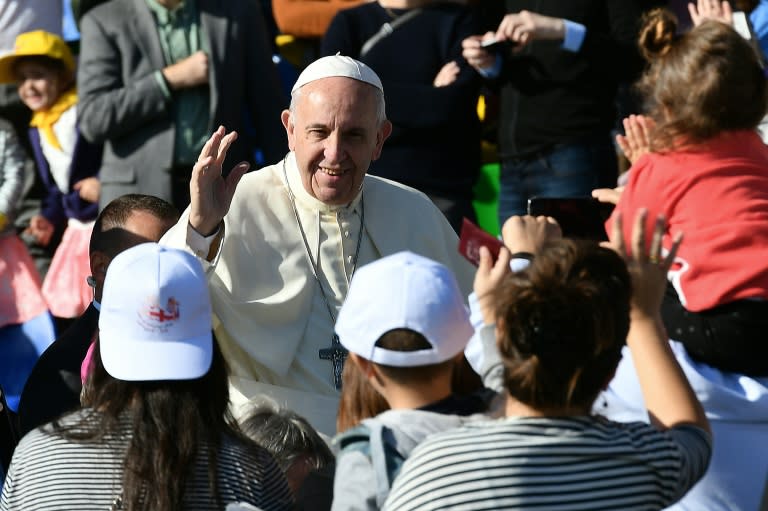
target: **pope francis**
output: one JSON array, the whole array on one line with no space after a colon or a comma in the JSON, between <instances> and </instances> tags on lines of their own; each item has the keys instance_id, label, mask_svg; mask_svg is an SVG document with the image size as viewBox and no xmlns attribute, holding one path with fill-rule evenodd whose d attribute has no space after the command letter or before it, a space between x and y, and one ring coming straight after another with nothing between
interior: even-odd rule
<instances>
[{"instance_id":1,"label":"pope francis","mask_svg":"<svg viewBox=\"0 0 768 511\"><path fill-rule=\"evenodd\" d=\"M384 91L378 76L365 64L341 55L319 58L302 72L292 90L290 108L281 114L290 151L282 161L246 175L249 166L243 162L222 176L222 163L237 134L221 127L209 138L193 170L190 186L191 204L176 226L169 231L161 242L190 250L200 258L208 272L215 319L215 332L231 369L233 404L237 406L257 394L266 394L305 417L322 433L333 435L344 352L334 333L335 319L356 268L381 257L407 249L452 267L465 293L470 292L473 269L458 253L456 235L439 210L420 192L385 179L365 175L371 161L377 159L392 128L385 115Z\"/></svg>"}]
</instances>

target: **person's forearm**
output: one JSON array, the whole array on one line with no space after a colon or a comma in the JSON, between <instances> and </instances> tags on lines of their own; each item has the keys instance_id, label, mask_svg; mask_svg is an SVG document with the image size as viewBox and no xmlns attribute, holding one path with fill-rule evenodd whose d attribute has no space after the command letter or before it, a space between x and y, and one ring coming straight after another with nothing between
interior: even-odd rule
<instances>
[{"instance_id":1,"label":"person's forearm","mask_svg":"<svg viewBox=\"0 0 768 511\"><path fill-rule=\"evenodd\" d=\"M702 407L682 370L678 364L669 345L668 338L660 317L635 314L632 317L627 343L632 352L632 356L647 409L653 424L664 429L683 423L694 424L710 432L709 424Z\"/></svg>"},{"instance_id":2,"label":"person's forearm","mask_svg":"<svg viewBox=\"0 0 768 511\"><path fill-rule=\"evenodd\" d=\"M119 52L115 50L116 42L103 34L107 31L93 20L85 18L81 35L81 50L78 63L77 81L78 87L78 126L82 135L90 142L102 142L108 139L116 139L132 134L138 129L145 129L148 124L167 117L169 109L168 101L154 75L151 71L142 77L132 76L126 84L120 64L121 60Z\"/></svg>"}]
</instances>

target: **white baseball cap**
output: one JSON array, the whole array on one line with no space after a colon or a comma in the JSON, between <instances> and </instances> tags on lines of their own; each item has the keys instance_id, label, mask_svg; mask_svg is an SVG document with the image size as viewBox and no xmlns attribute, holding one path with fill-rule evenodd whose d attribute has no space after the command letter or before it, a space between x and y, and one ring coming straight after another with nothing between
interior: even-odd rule
<instances>
[{"instance_id":1,"label":"white baseball cap","mask_svg":"<svg viewBox=\"0 0 768 511\"><path fill-rule=\"evenodd\" d=\"M200 378L207 373L211 365L213 348L211 308L207 283L201 264L189 253L151 243L144 243L128 249L117 255L109 265L104 284L99 321L99 339L102 362L107 372L116 379L130 381L185 380Z\"/></svg>"},{"instance_id":2,"label":"white baseball cap","mask_svg":"<svg viewBox=\"0 0 768 511\"><path fill-rule=\"evenodd\" d=\"M306 84L323 78L336 77L346 77L367 83L377 88L383 92L383 86L377 74L369 67L365 64L350 57L337 54L320 58L308 65L299 76L291 91L292 95L298 89Z\"/></svg>"},{"instance_id":3,"label":"white baseball cap","mask_svg":"<svg viewBox=\"0 0 768 511\"><path fill-rule=\"evenodd\" d=\"M464 299L454 276L447 267L430 259L405 251L385 257L361 267L354 274L349 291L339 313L335 329L342 345L350 351L374 363L398 367L410 367L436 364L446 361L463 351L473 333ZM424 336L433 348L415 351L396 351L374 346L381 336L394 329L410 329Z\"/></svg>"}]
</instances>

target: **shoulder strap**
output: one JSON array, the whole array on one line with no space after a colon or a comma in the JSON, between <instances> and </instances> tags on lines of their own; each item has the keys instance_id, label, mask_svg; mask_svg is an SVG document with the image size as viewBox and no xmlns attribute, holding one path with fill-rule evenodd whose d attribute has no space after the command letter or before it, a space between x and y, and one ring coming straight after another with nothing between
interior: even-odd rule
<instances>
[{"instance_id":1,"label":"shoulder strap","mask_svg":"<svg viewBox=\"0 0 768 511\"><path fill-rule=\"evenodd\" d=\"M385 22L381 27L378 32L368 39L362 46L359 57L363 57L365 55L377 44L392 33L396 29L419 14L422 10L421 8L417 8L408 11L395 19L391 22Z\"/></svg>"},{"instance_id":2,"label":"shoulder strap","mask_svg":"<svg viewBox=\"0 0 768 511\"><path fill-rule=\"evenodd\" d=\"M371 461L376 477L376 496L377 504L381 509L389 492L391 482L389 478L387 467L387 460L383 436L384 432L383 425L379 422L373 422L370 433L370 451Z\"/></svg>"}]
</instances>

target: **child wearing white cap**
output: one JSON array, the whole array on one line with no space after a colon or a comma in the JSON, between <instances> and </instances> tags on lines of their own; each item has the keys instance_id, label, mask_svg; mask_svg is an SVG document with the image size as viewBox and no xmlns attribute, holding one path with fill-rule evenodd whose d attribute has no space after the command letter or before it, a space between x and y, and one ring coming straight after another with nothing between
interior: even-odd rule
<instances>
[{"instance_id":1,"label":"child wearing white cap","mask_svg":"<svg viewBox=\"0 0 768 511\"><path fill-rule=\"evenodd\" d=\"M267 510L292 509L292 499L284 476L268 452L239 433L228 410L229 400L227 367L211 333L211 310L205 274L199 262L191 254L146 242L126 250L113 259L107 271L101 305L98 336L84 408L27 434L17 446L3 489L0 509L80 510L85 509L223 509L228 502L245 502Z\"/></svg>"},{"instance_id":2,"label":"child wearing white cap","mask_svg":"<svg viewBox=\"0 0 768 511\"><path fill-rule=\"evenodd\" d=\"M349 363L356 364L371 384L387 401L391 409L338 436L334 443L339 450L334 487L333 509L379 509L386 498L392 481L411 450L429 434L460 426L471 417L486 410L492 393L463 398L452 394L451 382L455 363L461 356L473 331L461 292L452 273L443 265L410 252L400 252L363 266L355 273L346 299L339 313L335 328L341 343L349 352Z\"/></svg>"}]
</instances>

